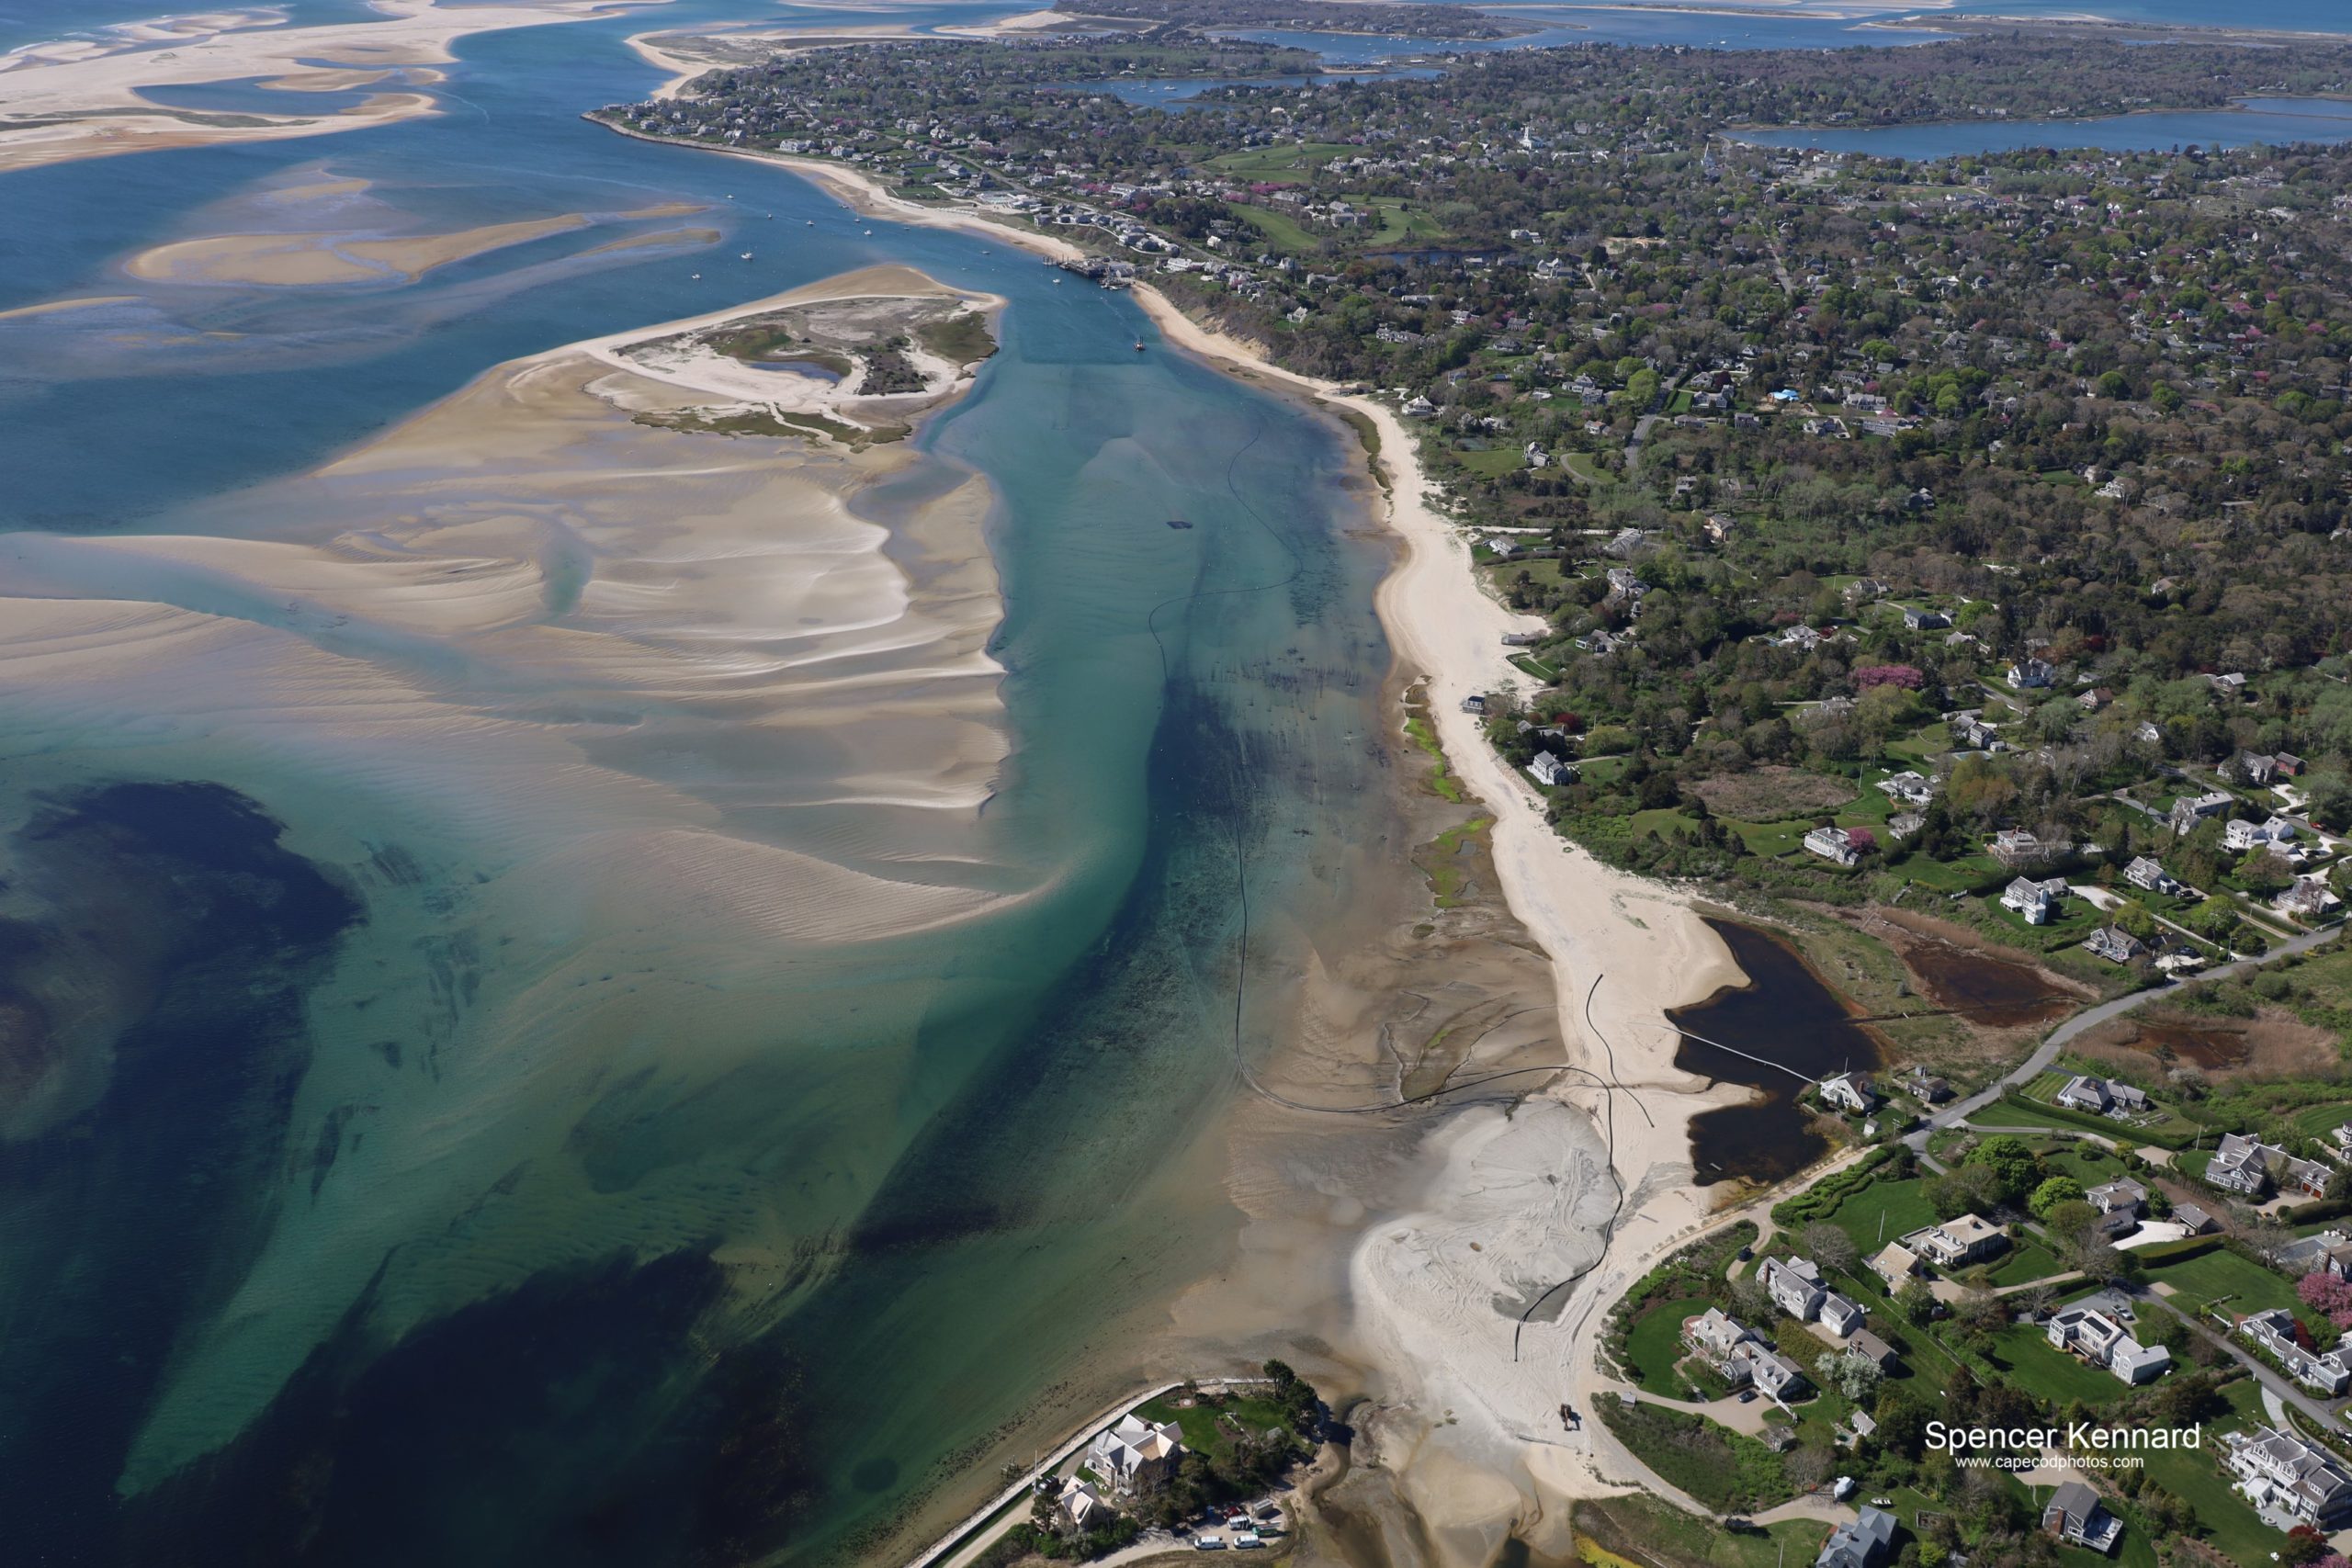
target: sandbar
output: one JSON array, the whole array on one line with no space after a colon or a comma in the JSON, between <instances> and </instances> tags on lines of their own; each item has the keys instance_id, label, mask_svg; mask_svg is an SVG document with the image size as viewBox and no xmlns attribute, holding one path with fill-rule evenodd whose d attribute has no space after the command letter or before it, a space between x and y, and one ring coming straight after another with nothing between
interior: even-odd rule
<instances>
[{"instance_id":1,"label":"sandbar","mask_svg":"<svg viewBox=\"0 0 2352 1568\"><path fill-rule=\"evenodd\" d=\"M810 966L981 917L1031 897L1053 873L998 852L983 811L1009 748L990 637L1002 611L981 530L995 501L984 479L946 475L876 522L855 504L878 484L928 461L906 443L854 450L787 433L743 436L664 426L655 415L715 412L687 376L645 374L625 361L628 348L777 309L852 305L875 288L899 300L969 299L903 269L889 269L507 363L324 468L199 507L166 533L14 534L0 541L0 680L21 784L69 780L96 748L119 777L218 780L278 817L299 852L354 869L375 922L415 930L415 962L357 965L311 993L320 1030L354 1048L324 1053L288 1114L307 1131L342 1102L364 1100L369 1134L277 1214L217 1314L190 1325L123 1473L137 1492L239 1434L367 1292L370 1319L393 1337L571 1256L608 1256L668 1233L699 1237L742 1226L740 1190L686 1156L639 1176L624 1198L590 1185L567 1135L602 1090L643 1069L681 1091L775 1066L778 1029ZM438 952L492 931L511 935L460 1010L435 993ZM435 1070L391 1073L365 1044L389 1017L419 1021L408 1038L441 1040ZM383 871L377 851L390 842L445 858L425 874ZM70 1115L63 1094L26 1098L25 1115Z\"/></svg>"},{"instance_id":2,"label":"sandbar","mask_svg":"<svg viewBox=\"0 0 2352 1568\"><path fill-rule=\"evenodd\" d=\"M590 220L576 213L433 235L358 239L326 233L231 234L174 242L144 251L124 265L127 273L142 280L180 284L300 286L414 279L435 269L489 252L588 226Z\"/></svg>"},{"instance_id":3,"label":"sandbar","mask_svg":"<svg viewBox=\"0 0 2352 1568\"><path fill-rule=\"evenodd\" d=\"M474 33L590 19L660 0L551 0L543 4L443 5L435 0L373 0L388 20L301 28L285 27L282 12L217 12L170 19L175 29L160 39L120 29L107 40L30 46L8 55L0 70L0 171L133 152L318 135L437 113L436 100L423 92L384 92L339 111L281 114L218 114L164 107L141 97L142 89L265 77L284 85L320 72L335 73L340 85L356 85L348 73L449 62L454 41Z\"/></svg>"}]
</instances>

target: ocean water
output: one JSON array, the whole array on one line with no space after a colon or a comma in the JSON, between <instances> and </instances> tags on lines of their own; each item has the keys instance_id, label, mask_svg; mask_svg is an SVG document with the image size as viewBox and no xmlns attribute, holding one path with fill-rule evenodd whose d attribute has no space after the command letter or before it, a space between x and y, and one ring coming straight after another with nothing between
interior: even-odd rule
<instances>
[{"instance_id":1,"label":"ocean water","mask_svg":"<svg viewBox=\"0 0 2352 1568\"><path fill-rule=\"evenodd\" d=\"M1385 553L1366 536L1346 433L1168 352L1133 305L985 240L859 220L780 170L621 139L576 118L655 80L620 44L639 17L467 40L438 118L345 136L125 157L0 176L0 310L93 296L119 303L0 321L0 547L182 534L275 538L319 522L369 526L348 488L303 478L508 359L890 260L1007 298L1001 346L972 396L924 429L918 463L858 503L883 523L976 473L989 483L1008 761L968 839L979 879L1023 895L989 915L910 937L831 942L775 934L755 915L608 882L555 784L537 800L462 727L426 746L372 738L338 712L280 706L279 657L477 699L484 730L652 778L747 847L831 831L842 855L888 855L863 807L770 808L771 777L814 776L824 743L708 729L650 757L620 695L483 685L462 657L340 641L302 612L189 576L124 570L114 595L199 610L209 649L117 683L0 668L0 1468L12 1558L31 1562L637 1564L856 1558L893 1524L993 1485L988 1457L1025 1416L1051 1425L1128 1378L1168 1297L1217 1263L1229 1224L1211 1149L1243 1055L1268 1050L1283 1002L1243 986L1249 941L1329 918L1349 897L1330 868L1376 796L1377 693L1389 656L1369 606ZM573 213L594 223L394 283L296 288L136 278L123 264L150 245L225 232L447 230ZM600 252L615 237L714 226L719 240ZM291 197L329 179L371 181L364 194Z\"/></svg>"}]
</instances>

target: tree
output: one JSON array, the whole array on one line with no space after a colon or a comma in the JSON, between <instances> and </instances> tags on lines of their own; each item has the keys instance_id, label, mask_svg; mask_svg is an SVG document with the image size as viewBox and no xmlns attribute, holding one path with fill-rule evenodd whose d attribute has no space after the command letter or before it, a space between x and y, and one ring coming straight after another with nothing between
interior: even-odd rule
<instances>
[{"instance_id":1,"label":"tree","mask_svg":"<svg viewBox=\"0 0 2352 1568\"><path fill-rule=\"evenodd\" d=\"M1907 1280L1894 1298L1894 1304L1907 1321L1922 1327L1932 1321L1937 1308L1936 1299L1925 1281L1916 1277Z\"/></svg>"},{"instance_id":2,"label":"tree","mask_svg":"<svg viewBox=\"0 0 2352 1568\"><path fill-rule=\"evenodd\" d=\"M1845 1231L1830 1222L1816 1221L1805 1226L1801 1236L1802 1243L1810 1257L1826 1274L1850 1274L1859 1261L1859 1248Z\"/></svg>"},{"instance_id":3,"label":"tree","mask_svg":"<svg viewBox=\"0 0 2352 1568\"><path fill-rule=\"evenodd\" d=\"M1884 1375L1875 1359L1858 1349L1848 1349L1824 1357L1817 1365L1835 1391L1858 1405L1866 1404L1874 1397Z\"/></svg>"},{"instance_id":4,"label":"tree","mask_svg":"<svg viewBox=\"0 0 2352 1568\"><path fill-rule=\"evenodd\" d=\"M2028 1208L2036 1217L2046 1222L2054 1209L2061 1203L2084 1201L2085 1190L2079 1181L2068 1176L2059 1175L2045 1179L2033 1190L2028 1201Z\"/></svg>"},{"instance_id":5,"label":"tree","mask_svg":"<svg viewBox=\"0 0 2352 1568\"><path fill-rule=\"evenodd\" d=\"M1997 1134L1983 1141L1966 1157L1964 1164L1992 1170L2005 1201L2019 1198L2030 1190L2039 1172L2039 1159L2020 1138L2008 1134Z\"/></svg>"},{"instance_id":6,"label":"tree","mask_svg":"<svg viewBox=\"0 0 2352 1568\"><path fill-rule=\"evenodd\" d=\"M2297 1295L2306 1305L2324 1314L2339 1329L2352 1328L2352 1282L2320 1269L2305 1275L2297 1285Z\"/></svg>"}]
</instances>

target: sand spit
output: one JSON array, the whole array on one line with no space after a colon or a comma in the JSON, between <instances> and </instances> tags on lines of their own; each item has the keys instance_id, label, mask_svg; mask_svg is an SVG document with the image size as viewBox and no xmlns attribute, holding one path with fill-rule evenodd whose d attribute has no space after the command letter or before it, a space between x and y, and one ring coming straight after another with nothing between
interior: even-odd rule
<instances>
[{"instance_id":1,"label":"sand spit","mask_svg":"<svg viewBox=\"0 0 2352 1568\"><path fill-rule=\"evenodd\" d=\"M136 1491L234 1436L337 1322L389 1255L374 1310L387 1335L495 1289L485 1258L515 1280L568 1258L625 1252L665 1224L706 1235L741 1190L685 1158L634 1185L626 1201L583 1189L558 1107L594 1104L601 1085L655 1071L676 1094L770 1061L794 983L814 964L881 964L912 935L1010 908L1034 893L1040 872L996 852L980 815L1008 749L989 638L1001 610L980 531L993 502L985 481L944 477L878 525L852 509L876 483L924 461L902 444L854 452L797 437L736 437L659 428L640 416L703 407L691 385L615 366L628 334L504 365L324 469L219 502L220 534L9 536L0 547L0 694L12 776L28 796L82 775L95 752L121 779L219 780L285 821L297 852L346 869L379 929L415 929L415 962L343 974L314 1001L315 1027L339 1043L306 1079L293 1124L312 1131L341 1104L360 1104L373 1134L285 1213L230 1302L190 1336L122 1479ZM18 1119L66 1116L104 1076L62 1072L15 1107ZM437 1066L390 1078L371 1048L390 1017ZM536 1157L532 1176L478 1218L484 1194ZM492 933L515 944L476 970L468 947ZM911 297L928 281L893 268L866 277ZM453 968L480 976L462 1002L443 993ZM848 280L782 299L854 299ZM385 846L446 862L411 872Z\"/></svg>"},{"instance_id":2,"label":"sand spit","mask_svg":"<svg viewBox=\"0 0 2352 1568\"><path fill-rule=\"evenodd\" d=\"M222 114L164 107L141 96L143 89L264 77L299 84L319 73L364 73L447 63L455 40L474 33L594 18L657 0L547 0L537 4L443 5L435 0L374 0L388 20L304 28L286 28L284 13L262 10L202 13L119 30L102 41L63 40L15 51L0 66L0 172L90 157L232 141L276 140L349 130L438 112L433 96L414 91L376 93L356 106L326 113Z\"/></svg>"},{"instance_id":3,"label":"sand spit","mask_svg":"<svg viewBox=\"0 0 2352 1568\"><path fill-rule=\"evenodd\" d=\"M496 250L587 227L591 220L581 214L566 214L431 235L364 239L329 233L230 234L168 243L144 251L124 265L127 273L142 280L173 284L296 286L413 280L440 267Z\"/></svg>"}]
</instances>

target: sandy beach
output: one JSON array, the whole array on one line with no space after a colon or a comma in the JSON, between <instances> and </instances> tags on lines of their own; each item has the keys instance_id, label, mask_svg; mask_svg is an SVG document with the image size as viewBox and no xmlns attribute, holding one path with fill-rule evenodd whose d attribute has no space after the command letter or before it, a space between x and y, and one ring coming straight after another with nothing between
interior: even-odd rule
<instances>
[{"instance_id":1,"label":"sandy beach","mask_svg":"<svg viewBox=\"0 0 2352 1568\"><path fill-rule=\"evenodd\" d=\"M0 171L140 151L311 136L361 129L438 112L435 98L420 91L384 90L340 111L263 115L209 113L162 107L142 95L145 89L261 77L292 93L338 90L387 80L397 71L414 87L438 79L428 68L452 61L451 44L469 34L594 18L661 0L544 0L471 6L443 5L436 0L374 0L385 20L290 28L275 10L221 11L171 18L167 32L144 24L109 30L104 41L68 40L20 50L0 60Z\"/></svg>"},{"instance_id":2,"label":"sandy beach","mask_svg":"<svg viewBox=\"0 0 2352 1568\"><path fill-rule=\"evenodd\" d=\"M1540 795L1486 743L1460 699L1511 681L1500 637L1533 626L1480 591L1464 534L1435 504L1410 432L1387 405L1271 366L1251 346L1191 321L1154 288L1137 288L1136 297L1176 345L1361 416L1378 433L1386 521L1403 543L1403 558L1383 585L1377 606L1401 661L1427 676L1430 717L1461 781L1495 813L1494 860L1509 908L1552 962L1560 1034L1572 1062L1631 1092L1611 1093L1571 1075L1515 1116L1480 1109L1452 1117L1429 1139L1408 1182L1418 1205L1365 1231L1350 1271L1355 1350L1381 1377L1382 1418L1371 1427L1372 1448L1444 1559L1467 1565L1487 1561L1504 1527L1540 1518L1560 1497L1621 1490L1631 1477L1606 1477L1557 1418L1561 1401L1583 1406L1599 1371L1579 1348L1591 1336L1568 1328L1708 1216L1709 1195L1691 1186L1688 1123L1698 1112L1744 1098L1736 1085L1711 1089L1672 1066L1677 1043L1661 1016L1745 978L1681 891L1604 867L1544 824ZM1582 1277L1577 1289L1551 1293L1535 1319L1520 1329L1500 1303L1530 1303L1562 1280Z\"/></svg>"}]
</instances>

